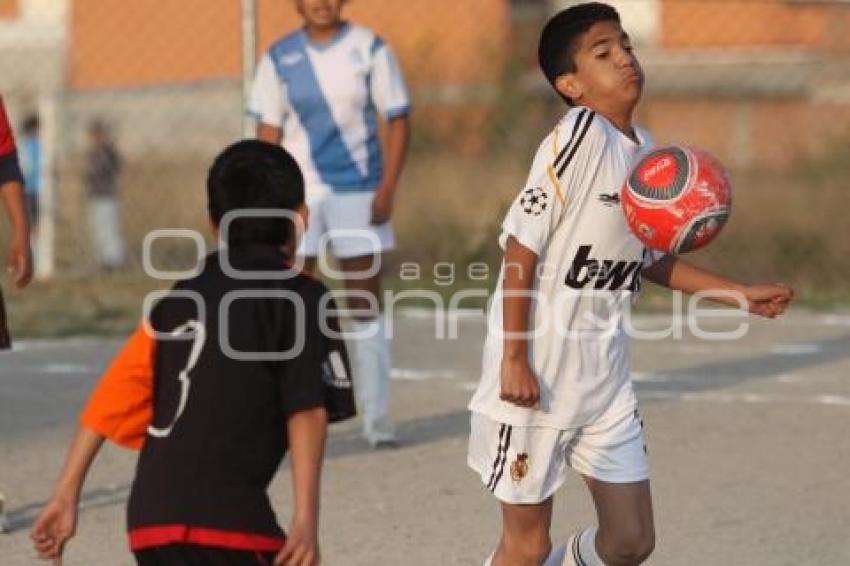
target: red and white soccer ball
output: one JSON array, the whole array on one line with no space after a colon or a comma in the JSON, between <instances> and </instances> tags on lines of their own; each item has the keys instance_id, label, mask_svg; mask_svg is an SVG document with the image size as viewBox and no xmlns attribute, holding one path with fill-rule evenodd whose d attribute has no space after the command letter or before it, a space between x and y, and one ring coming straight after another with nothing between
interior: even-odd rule
<instances>
[{"instance_id":1,"label":"red and white soccer ball","mask_svg":"<svg viewBox=\"0 0 850 566\"><path fill-rule=\"evenodd\" d=\"M731 211L731 186L725 169L712 155L697 149L680 146L672 146L654 150L643 157L633 168L623 188L622 195L623 209L629 226L639 239L651 248L672 253L683 253L701 248L714 239L726 222Z\"/></svg>"}]
</instances>

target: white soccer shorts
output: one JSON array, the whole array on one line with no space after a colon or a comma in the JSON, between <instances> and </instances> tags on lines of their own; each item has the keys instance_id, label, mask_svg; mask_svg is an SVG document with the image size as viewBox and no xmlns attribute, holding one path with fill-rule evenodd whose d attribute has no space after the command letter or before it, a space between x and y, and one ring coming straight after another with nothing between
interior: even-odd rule
<instances>
[{"instance_id":1,"label":"white soccer shorts","mask_svg":"<svg viewBox=\"0 0 850 566\"><path fill-rule=\"evenodd\" d=\"M376 226L371 224L371 208L374 192L337 193L324 186L311 186L306 189L306 203L309 209L308 226L299 246L298 255L306 257L316 257L328 247L335 258L350 258L378 254L393 249L395 245L394 233L390 222Z\"/></svg>"},{"instance_id":2,"label":"white soccer shorts","mask_svg":"<svg viewBox=\"0 0 850 566\"><path fill-rule=\"evenodd\" d=\"M486 487L502 502L513 504L533 504L543 502L555 493L566 480L569 467L584 476L611 483L629 483L649 479L649 469L643 430L643 422L636 408L625 412L619 407L591 424L580 428L563 430L544 427L519 427L497 422L482 414L472 413L468 458L468 465L478 473Z\"/></svg>"}]
</instances>

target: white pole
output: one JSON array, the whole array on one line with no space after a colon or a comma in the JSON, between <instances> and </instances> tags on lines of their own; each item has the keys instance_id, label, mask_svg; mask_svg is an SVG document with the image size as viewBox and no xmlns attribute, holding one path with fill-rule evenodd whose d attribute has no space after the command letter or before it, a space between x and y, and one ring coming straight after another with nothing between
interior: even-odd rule
<instances>
[{"instance_id":1,"label":"white pole","mask_svg":"<svg viewBox=\"0 0 850 566\"><path fill-rule=\"evenodd\" d=\"M40 95L38 101L38 111L40 122L40 135L42 147L41 164L39 174L41 181L41 185L38 196L39 202L39 224L36 244L34 269L36 278L41 279L48 279L52 277L55 270L55 236L56 218L55 179L56 144L58 129L58 112L57 95L55 91L49 91Z\"/></svg>"},{"instance_id":2,"label":"white pole","mask_svg":"<svg viewBox=\"0 0 850 566\"><path fill-rule=\"evenodd\" d=\"M254 137L254 130L255 126L253 118L247 114L247 111L256 62L257 36L257 0L242 0L242 109L244 117L243 122L243 133L245 137Z\"/></svg>"}]
</instances>

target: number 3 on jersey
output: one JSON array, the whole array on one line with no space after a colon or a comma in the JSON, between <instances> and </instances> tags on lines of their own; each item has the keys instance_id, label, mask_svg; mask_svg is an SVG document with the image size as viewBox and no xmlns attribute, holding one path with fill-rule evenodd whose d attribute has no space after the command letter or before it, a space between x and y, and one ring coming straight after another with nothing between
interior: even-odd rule
<instances>
[{"instance_id":1,"label":"number 3 on jersey","mask_svg":"<svg viewBox=\"0 0 850 566\"><path fill-rule=\"evenodd\" d=\"M187 365L177 376L180 383L180 396L177 409L170 425L164 428L157 428L152 425L148 427L148 434L154 437L161 438L168 437L179 419L186 405L190 390L191 382L189 374L196 364L204 345L206 338L206 331L204 325L197 321L191 320L169 333L173 337L177 338L186 335L192 335L193 342Z\"/></svg>"}]
</instances>

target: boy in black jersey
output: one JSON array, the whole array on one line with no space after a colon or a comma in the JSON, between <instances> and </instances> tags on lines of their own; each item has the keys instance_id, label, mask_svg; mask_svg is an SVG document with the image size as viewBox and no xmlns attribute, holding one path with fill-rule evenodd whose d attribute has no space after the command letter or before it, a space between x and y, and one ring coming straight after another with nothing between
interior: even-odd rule
<instances>
[{"instance_id":1,"label":"boy in black jersey","mask_svg":"<svg viewBox=\"0 0 850 566\"><path fill-rule=\"evenodd\" d=\"M141 451L128 505L129 544L140 565L225 564L313 565L319 563L318 522L319 482L327 423L355 415L347 356L328 291L321 283L296 271L290 262L298 234L298 218L306 219L303 178L293 158L280 147L254 140L235 143L219 155L208 174L209 211L216 235L221 227L223 248L207 257L196 276L179 282L157 305L115 359L88 402L54 494L31 529L35 548L43 559L61 559L64 544L74 534L79 497L87 471L105 438ZM295 512L286 536L278 525L266 491L287 449L291 452Z\"/></svg>"}]
</instances>

